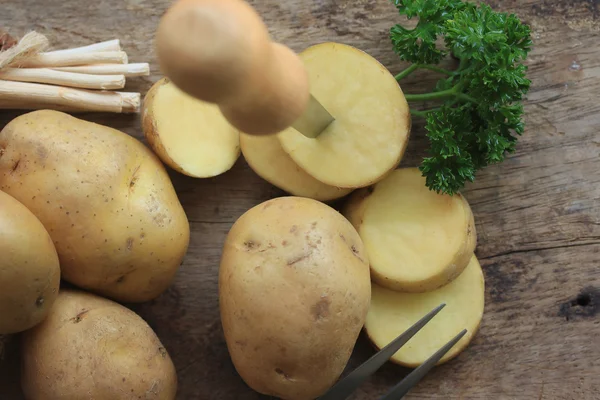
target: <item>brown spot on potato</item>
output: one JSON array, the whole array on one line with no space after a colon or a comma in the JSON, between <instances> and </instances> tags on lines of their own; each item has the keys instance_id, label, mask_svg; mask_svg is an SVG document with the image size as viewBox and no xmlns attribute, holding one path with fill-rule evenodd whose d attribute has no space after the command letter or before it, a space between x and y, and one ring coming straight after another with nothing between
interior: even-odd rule
<instances>
[{"instance_id":1,"label":"brown spot on potato","mask_svg":"<svg viewBox=\"0 0 600 400\"><path fill-rule=\"evenodd\" d=\"M242 349L246 349L245 348L247 345L247 341L243 340L238 340L234 342Z\"/></svg>"},{"instance_id":2,"label":"brown spot on potato","mask_svg":"<svg viewBox=\"0 0 600 400\"><path fill-rule=\"evenodd\" d=\"M287 263L288 266L292 266L299 262L300 262L310 257L311 253L304 253L288 260Z\"/></svg>"},{"instance_id":3,"label":"brown spot on potato","mask_svg":"<svg viewBox=\"0 0 600 400\"><path fill-rule=\"evenodd\" d=\"M293 225L290 229L290 233L296 233L298 228L297 225Z\"/></svg>"},{"instance_id":4,"label":"brown spot on potato","mask_svg":"<svg viewBox=\"0 0 600 400\"><path fill-rule=\"evenodd\" d=\"M358 258L361 262L365 262L364 261L355 245L351 245L350 247L350 251L351 249L353 255Z\"/></svg>"},{"instance_id":5,"label":"brown spot on potato","mask_svg":"<svg viewBox=\"0 0 600 400\"><path fill-rule=\"evenodd\" d=\"M260 243L258 243L252 240L248 240L244 242L244 246L246 247L247 251L260 247Z\"/></svg>"},{"instance_id":6,"label":"brown spot on potato","mask_svg":"<svg viewBox=\"0 0 600 400\"><path fill-rule=\"evenodd\" d=\"M312 223L311 226L312 229L315 229L317 225L317 222L316 221Z\"/></svg>"},{"instance_id":7,"label":"brown spot on potato","mask_svg":"<svg viewBox=\"0 0 600 400\"><path fill-rule=\"evenodd\" d=\"M11 173L17 172L16 171L18 168L20 164L20 160L21 162L20 158L19 160L17 160L11 169Z\"/></svg>"},{"instance_id":8,"label":"brown spot on potato","mask_svg":"<svg viewBox=\"0 0 600 400\"><path fill-rule=\"evenodd\" d=\"M285 246L284 247L288 245L288 241L284 240L283 240L281 244L283 245L281 246Z\"/></svg>"},{"instance_id":9,"label":"brown spot on potato","mask_svg":"<svg viewBox=\"0 0 600 400\"><path fill-rule=\"evenodd\" d=\"M137 174L141 166L141 164L135 168L129 183L129 187L130 189L134 187L136 183L139 178L138 178Z\"/></svg>"},{"instance_id":10,"label":"brown spot on potato","mask_svg":"<svg viewBox=\"0 0 600 400\"><path fill-rule=\"evenodd\" d=\"M35 303L37 307L42 307L44 303L45 300L43 296L41 296L36 299L36 303Z\"/></svg>"},{"instance_id":11,"label":"brown spot on potato","mask_svg":"<svg viewBox=\"0 0 600 400\"><path fill-rule=\"evenodd\" d=\"M153 218L154 223L158 225L160 227L164 227L168 216L163 213L157 213Z\"/></svg>"},{"instance_id":12,"label":"brown spot on potato","mask_svg":"<svg viewBox=\"0 0 600 400\"><path fill-rule=\"evenodd\" d=\"M45 146L41 145L38 145L37 148L37 154L40 159L46 159L48 156L48 150Z\"/></svg>"},{"instance_id":13,"label":"brown spot on potato","mask_svg":"<svg viewBox=\"0 0 600 400\"><path fill-rule=\"evenodd\" d=\"M317 321L329 317L329 308L331 301L327 295L322 295L320 300L315 304L311 307L311 312L316 322Z\"/></svg>"},{"instance_id":14,"label":"brown spot on potato","mask_svg":"<svg viewBox=\"0 0 600 400\"><path fill-rule=\"evenodd\" d=\"M167 354L167 352L165 348L164 347L160 347L159 346L158 351L160 354L162 358L166 358Z\"/></svg>"},{"instance_id":15,"label":"brown spot on potato","mask_svg":"<svg viewBox=\"0 0 600 400\"><path fill-rule=\"evenodd\" d=\"M275 368L275 372L279 375L283 377L283 378L287 380L291 380L291 376L290 376L286 373L280 368Z\"/></svg>"},{"instance_id":16,"label":"brown spot on potato","mask_svg":"<svg viewBox=\"0 0 600 400\"><path fill-rule=\"evenodd\" d=\"M128 251L131 251L133 247L134 239L131 237L129 237L126 242L126 246Z\"/></svg>"},{"instance_id":17,"label":"brown spot on potato","mask_svg":"<svg viewBox=\"0 0 600 400\"><path fill-rule=\"evenodd\" d=\"M82 321L85 318L89 311L87 310L83 310L74 317L70 320L74 323L78 323Z\"/></svg>"},{"instance_id":18,"label":"brown spot on potato","mask_svg":"<svg viewBox=\"0 0 600 400\"><path fill-rule=\"evenodd\" d=\"M340 232L339 237L345 242L347 242L345 236L341 233Z\"/></svg>"}]
</instances>

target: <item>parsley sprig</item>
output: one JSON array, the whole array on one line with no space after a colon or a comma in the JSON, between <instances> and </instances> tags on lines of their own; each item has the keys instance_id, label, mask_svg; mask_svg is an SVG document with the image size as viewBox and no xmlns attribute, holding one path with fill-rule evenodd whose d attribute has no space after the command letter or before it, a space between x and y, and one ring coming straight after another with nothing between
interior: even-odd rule
<instances>
[{"instance_id":1,"label":"parsley sprig","mask_svg":"<svg viewBox=\"0 0 600 400\"><path fill-rule=\"evenodd\" d=\"M395 78L400 81L418 69L425 69L444 74L431 93L405 95L408 102L425 101L436 101L441 103L434 108L422 111L411 109L412 115L425 118L427 134L430 144L427 156L420 167L429 188L439 193L454 194L463 188L467 181L474 181L476 172L488 165L503 161L506 154L514 152L517 139L524 131L522 99L529 89L531 83L526 77L527 68L523 63L531 49L530 28L514 15L495 11L486 4L477 5L463 0L393 0L400 13L410 19L419 18L416 27L409 29L398 24L391 28L390 34L394 49L401 59L412 64ZM460 62L455 70L442 69L439 64L450 53Z\"/></svg>"}]
</instances>

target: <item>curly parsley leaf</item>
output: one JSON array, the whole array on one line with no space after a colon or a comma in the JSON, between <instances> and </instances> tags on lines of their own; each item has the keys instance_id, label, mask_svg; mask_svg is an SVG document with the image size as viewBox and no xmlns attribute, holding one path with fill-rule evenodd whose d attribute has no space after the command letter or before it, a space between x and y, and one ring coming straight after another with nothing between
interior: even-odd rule
<instances>
[{"instance_id":1,"label":"curly parsley leaf","mask_svg":"<svg viewBox=\"0 0 600 400\"><path fill-rule=\"evenodd\" d=\"M462 189L466 183L474 180L477 171L491 164L502 162L506 154L514 151L518 136L524 132L522 101L532 83L526 78L527 68L523 63L531 49L530 28L519 20L515 15L497 12L485 4L478 5L460 0L393 0L400 13L410 19L419 18L415 28L409 29L399 24L391 28L390 35L395 52L404 60L414 64L398 76L399 81L417 68L445 71L436 66L450 51L459 61L460 66L454 71L446 71L446 76L438 81L430 94L406 95L407 101L433 100L442 102L435 109L423 111L411 110L415 116L425 116L427 135L430 144L427 156L420 167L430 190L452 195ZM444 47L439 45L439 38L443 38Z\"/></svg>"}]
</instances>

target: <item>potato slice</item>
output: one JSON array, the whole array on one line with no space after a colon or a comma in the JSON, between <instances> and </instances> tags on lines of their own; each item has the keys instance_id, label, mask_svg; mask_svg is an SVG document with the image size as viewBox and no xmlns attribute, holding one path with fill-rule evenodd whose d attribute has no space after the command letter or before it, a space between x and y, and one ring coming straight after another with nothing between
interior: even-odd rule
<instances>
[{"instance_id":1,"label":"potato slice","mask_svg":"<svg viewBox=\"0 0 600 400\"><path fill-rule=\"evenodd\" d=\"M461 275L449 284L435 291L424 293L401 293L386 289L376 284L372 284L372 299L365 325L366 333L375 346L380 349L384 347L428 313L442 303L446 304L445 308L437 315L395 354L389 361L411 368L417 367L464 329L468 330L466 334L438 363L438 366L454 358L467 347L477 332L483 316L485 299L484 276L477 258L472 256L470 262Z\"/></svg>"},{"instance_id":2,"label":"potato slice","mask_svg":"<svg viewBox=\"0 0 600 400\"><path fill-rule=\"evenodd\" d=\"M390 289L405 292L422 292L434 290L455 279L466 267L476 247L476 231L472 212L465 198L459 194L453 196L437 194L425 187L425 179L417 168L405 168L396 170L383 180L371 188L359 190L353 194L345 208L344 214L359 231L371 260L371 269L373 280L380 285Z\"/></svg>"},{"instance_id":3,"label":"potato slice","mask_svg":"<svg viewBox=\"0 0 600 400\"><path fill-rule=\"evenodd\" d=\"M306 197L321 201L328 201L340 198L348 194L353 190L339 188L325 184L317 180L300 168L283 149L277 137L273 135L259 136L242 133L240 137L241 151L250 167L264 180L294 196Z\"/></svg>"},{"instance_id":4,"label":"potato slice","mask_svg":"<svg viewBox=\"0 0 600 400\"><path fill-rule=\"evenodd\" d=\"M218 106L195 99L179 89L168 78L163 78L154 84L145 98L142 113L142 124L145 136L150 146L163 162L180 173L197 178L208 178L222 174L230 169L240 156L239 135L238 130L231 126L221 113Z\"/></svg>"},{"instance_id":5,"label":"potato slice","mask_svg":"<svg viewBox=\"0 0 600 400\"><path fill-rule=\"evenodd\" d=\"M312 93L336 119L317 139L307 138L293 128L289 128L278 135L284 149L301 168L318 180L332 186L351 188L363 187L376 182L400 163L407 144L411 127L411 119L408 104L400 87L391 73L373 57L353 47L336 43L323 43L309 48L300 54L309 75Z\"/></svg>"}]
</instances>

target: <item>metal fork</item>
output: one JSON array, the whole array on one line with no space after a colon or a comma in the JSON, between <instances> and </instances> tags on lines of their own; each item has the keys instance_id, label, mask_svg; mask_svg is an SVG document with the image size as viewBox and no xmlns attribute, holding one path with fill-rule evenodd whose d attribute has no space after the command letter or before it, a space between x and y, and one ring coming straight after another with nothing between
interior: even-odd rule
<instances>
[{"instance_id":1,"label":"metal fork","mask_svg":"<svg viewBox=\"0 0 600 400\"><path fill-rule=\"evenodd\" d=\"M371 375L377 371L394 354L432 319L446 306L442 304L429 313L360 366L333 386L333 387L317 400L339 400L347 398ZM379 400L397 400L403 398L436 364L467 332L466 328L455 337L435 353L421 365L413 371Z\"/></svg>"}]
</instances>

